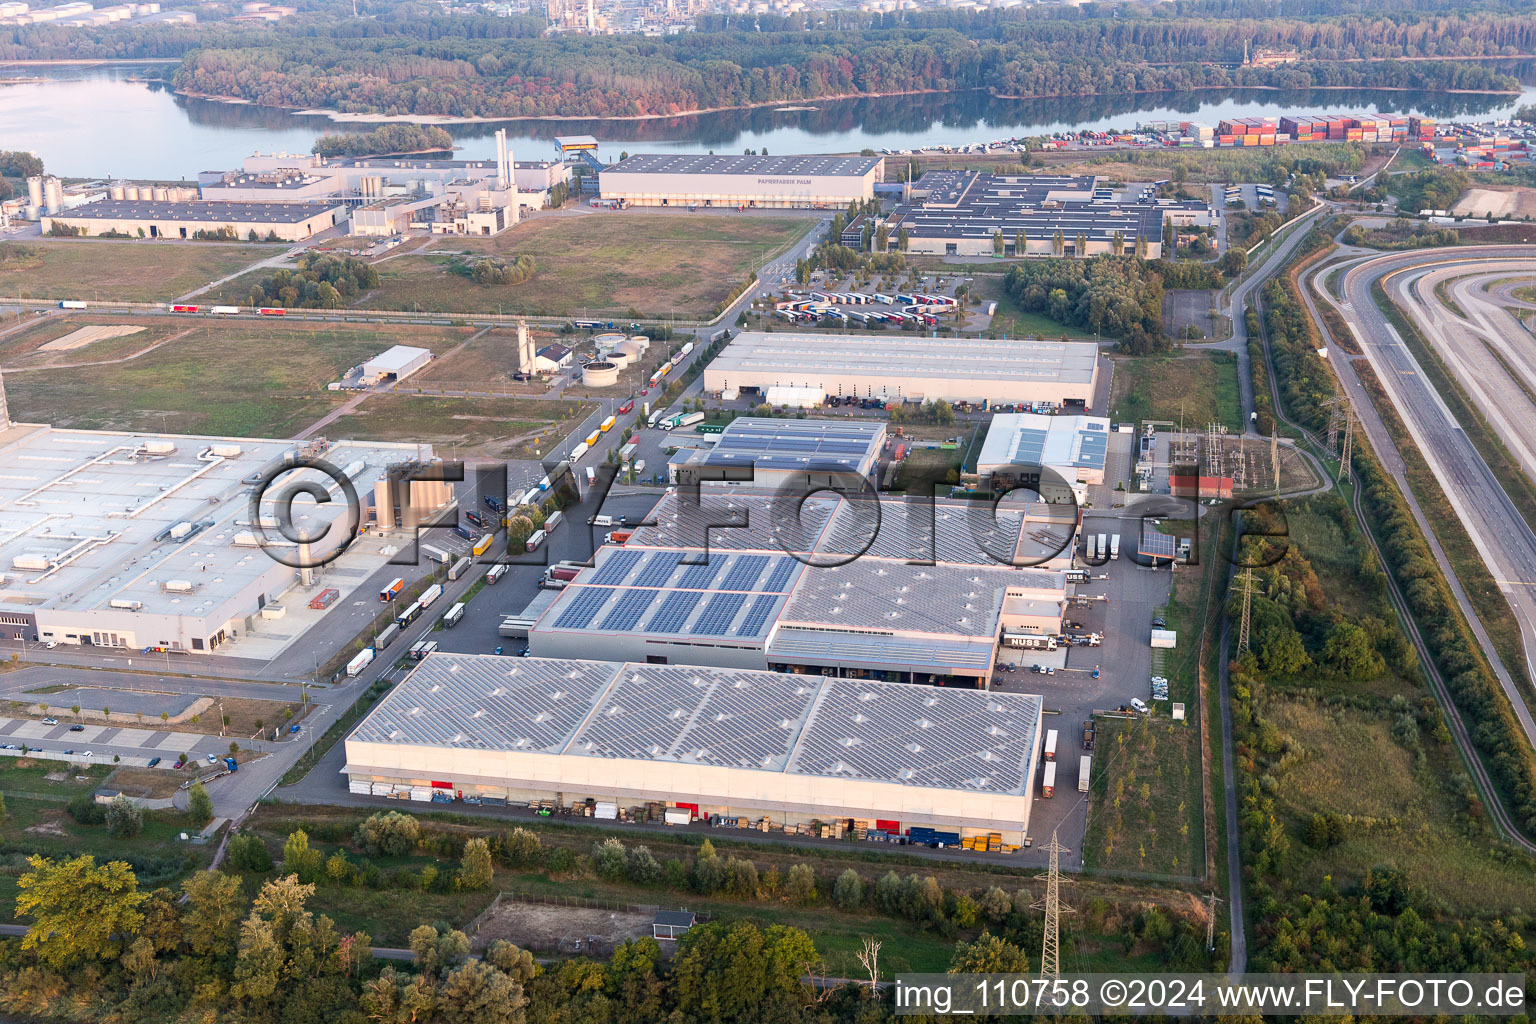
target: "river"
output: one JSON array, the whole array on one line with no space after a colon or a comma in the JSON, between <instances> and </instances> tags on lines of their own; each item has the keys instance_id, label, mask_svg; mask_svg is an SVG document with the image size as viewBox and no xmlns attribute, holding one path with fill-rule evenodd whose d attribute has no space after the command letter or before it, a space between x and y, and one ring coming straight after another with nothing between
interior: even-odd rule
<instances>
[{"instance_id":1,"label":"river","mask_svg":"<svg viewBox=\"0 0 1536 1024\"><path fill-rule=\"evenodd\" d=\"M1214 123L1218 118L1299 112L1381 112L1482 120L1508 117L1520 104L1536 102L1536 86L1527 85L1520 97L1376 90L1207 90L1194 93L1009 100L974 92L849 100L638 121L515 121L449 126L465 159L492 158L494 128L505 126L516 158L552 158L554 135L594 134L609 160L623 151L736 152L765 149L771 154L829 153L955 145L1080 128L1100 130L1149 120L1192 119ZM339 126L322 116L177 96L161 83L141 81L144 66L0 68L0 75L28 81L0 87L0 148L35 151L51 172L72 177L192 180L199 171L233 169L252 151L307 153L318 134L367 126Z\"/></svg>"}]
</instances>

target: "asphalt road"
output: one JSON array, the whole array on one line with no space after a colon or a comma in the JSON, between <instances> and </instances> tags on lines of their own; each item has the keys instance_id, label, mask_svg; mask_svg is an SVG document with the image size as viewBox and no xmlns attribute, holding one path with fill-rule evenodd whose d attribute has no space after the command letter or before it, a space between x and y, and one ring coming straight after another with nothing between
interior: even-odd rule
<instances>
[{"instance_id":1,"label":"asphalt road","mask_svg":"<svg viewBox=\"0 0 1536 1024\"><path fill-rule=\"evenodd\" d=\"M1348 323L1426 461L1435 472L1447 496L1510 603L1519 624L1528 660L1536 651L1536 553L1536 538L1477 450L1423 373L1422 368L1372 298L1372 285L1382 280L1391 293L1395 288L1391 275L1432 265L1458 263L1473 271L1523 260L1528 268L1536 268L1536 250L1519 246L1482 248L1475 252L1433 250L1369 257L1343 269L1342 300L1335 300L1326 289L1319 290L1325 300L1336 307ZM1495 661L1500 682L1530 743L1536 746L1536 724L1513 677ZM1347 360L1335 360L1358 408L1370 403ZM1390 437L1370 437L1380 451L1393 448ZM1428 334L1437 330L1432 318L1418 321ZM1482 630L1476 616L1468 613L1475 630ZM1486 634L1479 632L1479 641L1491 650ZM1372 421L1361 419L1370 433Z\"/></svg>"}]
</instances>

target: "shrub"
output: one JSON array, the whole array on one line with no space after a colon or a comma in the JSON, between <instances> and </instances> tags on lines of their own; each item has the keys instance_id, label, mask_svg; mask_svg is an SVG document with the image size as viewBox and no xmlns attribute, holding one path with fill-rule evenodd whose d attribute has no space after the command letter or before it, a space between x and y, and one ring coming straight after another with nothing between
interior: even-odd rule
<instances>
[{"instance_id":1,"label":"shrub","mask_svg":"<svg viewBox=\"0 0 1536 1024\"><path fill-rule=\"evenodd\" d=\"M233 837L228 841L227 856L232 866L240 870L256 872L267 872L273 869L274 861L264 841L256 835L245 833Z\"/></svg>"},{"instance_id":2,"label":"shrub","mask_svg":"<svg viewBox=\"0 0 1536 1024\"><path fill-rule=\"evenodd\" d=\"M119 794L107 805L105 816L108 832L114 839L130 838L139 834L143 828L143 814L139 806Z\"/></svg>"},{"instance_id":3,"label":"shrub","mask_svg":"<svg viewBox=\"0 0 1536 1024\"><path fill-rule=\"evenodd\" d=\"M845 910L855 909L863 902L864 888L863 881L856 871L850 868L844 870L838 877L834 885L833 898L837 906Z\"/></svg>"},{"instance_id":4,"label":"shrub","mask_svg":"<svg viewBox=\"0 0 1536 1024\"><path fill-rule=\"evenodd\" d=\"M493 878L493 865L488 842L482 838L472 838L465 845L459 872L459 883L462 888L474 890L486 889L491 883Z\"/></svg>"},{"instance_id":5,"label":"shrub","mask_svg":"<svg viewBox=\"0 0 1536 1024\"><path fill-rule=\"evenodd\" d=\"M397 857L407 855L415 849L420 837L419 825L415 818L400 812L392 811L372 815L358 827L356 838L359 845L371 856L384 856Z\"/></svg>"},{"instance_id":6,"label":"shrub","mask_svg":"<svg viewBox=\"0 0 1536 1024\"><path fill-rule=\"evenodd\" d=\"M102 824L105 820L105 808L95 800L93 794L83 792L70 800L67 806L67 812L73 820L80 824L91 825Z\"/></svg>"}]
</instances>

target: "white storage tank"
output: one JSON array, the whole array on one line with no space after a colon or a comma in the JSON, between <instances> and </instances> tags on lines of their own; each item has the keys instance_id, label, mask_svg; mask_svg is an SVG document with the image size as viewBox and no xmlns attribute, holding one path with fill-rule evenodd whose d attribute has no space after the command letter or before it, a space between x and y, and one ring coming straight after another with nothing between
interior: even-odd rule
<instances>
[{"instance_id":1,"label":"white storage tank","mask_svg":"<svg viewBox=\"0 0 1536 1024\"><path fill-rule=\"evenodd\" d=\"M604 387L616 385L618 381L618 368L614 363L606 361L599 361L586 364L582 369L582 381L584 386L593 387Z\"/></svg>"}]
</instances>

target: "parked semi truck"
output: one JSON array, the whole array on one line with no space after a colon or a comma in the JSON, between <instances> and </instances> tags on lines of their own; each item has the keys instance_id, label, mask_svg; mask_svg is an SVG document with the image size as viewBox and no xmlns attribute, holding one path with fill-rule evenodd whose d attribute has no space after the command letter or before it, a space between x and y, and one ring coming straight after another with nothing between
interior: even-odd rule
<instances>
[{"instance_id":1,"label":"parked semi truck","mask_svg":"<svg viewBox=\"0 0 1536 1024\"><path fill-rule=\"evenodd\" d=\"M1078 791L1082 793L1089 793L1091 777L1091 764L1092 760L1091 755L1084 754L1080 759L1079 770Z\"/></svg>"},{"instance_id":2,"label":"parked semi truck","mask_svg":"<svg viewBox=\"0 0 1536 1024\"><path fill-rule=\"evenodd\" d=\"M1057 764L1053 761L1045 762L1041 786L1041 797L1048 799L1053 797L1056 779Z\"/></svg>"},{"instance_id":3,"label":"parked semi truck","mask_svg":"<svg viewBox=\"0 0 1536 1024\"><path fill-rule=\"evenodd\" d=\"M1120 554L1120 534L1115 534L1110 536L1110 557L1113 559L1118 559Z\"/></svg>"}]
</instances>

